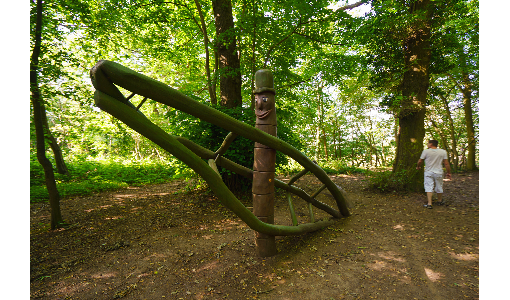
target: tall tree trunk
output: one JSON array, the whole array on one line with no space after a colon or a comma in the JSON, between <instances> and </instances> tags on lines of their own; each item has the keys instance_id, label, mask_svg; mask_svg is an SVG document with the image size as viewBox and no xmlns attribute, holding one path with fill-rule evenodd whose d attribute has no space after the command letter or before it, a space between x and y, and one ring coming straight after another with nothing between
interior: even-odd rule
<instances>
[{"instance_id":1,"label":"tall tree trunk","mask_svg":"<svg viewBox=\"0 0 510 300\"><path fill-rule=\"evenodd\" d=\"M385 166L386 164L386 158L384 153L385 149L384 143L382 143L381 148L382 146L381 155L381 166Z\"/></svg>"},{"instance_id":2,"label":"tall tree trunk","mask_svg":"<svg viewBox=\"0 0 510 300\"><path fill-rule=\"evenodd\" d=\"M200 28L202 32L203 36L205 51L205 67L207 79L208 89L212 105L213 104L217 104L216 92L215 85L213 85L213 81L211 77L210 66L209 42L208 34L207 33L207 29L202 11L201 6L198 0L195 0L195 4L197 8L199 15L201 23Z\"/></svg>"},{"instance_id":3,"label":"tall tree trunk","mask_svg":"<svg viewBox=\"0 0 510 300\"><path fill-rule=\"evenodd\" d=\"M321 131L324 131L323 126L324 113L323 106L322 96L322 92L323 86L321 81L318 85L317 94L317 100L319 119L319 123L318 123L316 139L317 143L317 159L318 161L320 150L320 143L322 138L321 137ZM325 151L326 158L327 160L327 151Z\"/></svg>"},{"instance_id":4,"label":"tall tree trunk","mask_svg":"<svg viewBox=\"0 0 510 300\"><path fill-rule=\"evenodd\" d=\"M215 28L216 34L214 42L215 52L215 66L214 79L212 83L213 90L217 90L215 85L219 76L220 94L220 98L217 102L224 107L229 108L242 107L242 102L241 87L242 83L240 69L240 60L236 42L236 31L233 17L231 0L212 0L212 5L215 22ZM245 185L243 177L238 174L233 174L223 173L222 176L224 182L233 190L240 190ZM225 137L215 137L222 140Z\"/></svg>"},{"instance_id":5,"label":"tall tree trunk","mask_svg":"<svg viewBox=\"0 0 510 300\"><path fill-rule=\"evenodd\" d=\"M38 67L41 45L42 19L42 0L37 0L37 12L34 44L34 48L32 54L30 68L30 78L31 100L33 107L35 131L36 131L36 141L37 159L44 169L46 186L49 194L49 200L51 212L51 229L55 229L60 227L63 225L63 221L60 209L60 196L56 186L52 164L51 163L45 154L45 130L44 121L46 117L42 104L43 103L38 84Z\"/></svg>"},{"instance_id":6,"label":"tall tree trunk","mask_svg":"<svg viewBox=\"0 0 510 300\"><path fill-rule=\"evenodd\" d=\"M251 48L251 55L252 53L251 62L251 91L253 91L255 87L255 84L254 75L256 71L256 48L255 50L256 44L256 29L257 23L256 19L257 11L257 1L253 0L252 3L253 8L252 12L253 24L252 43ZM251 110L254 110L255 106L255 97L253 93L249 93L251 94Z\"/></svg>"},{"instance_id":7,"label":"tall tree trunk","mask_svg":"<svg viewBox=\"0 0 510 300\"><path fill-rule=\"evenodd\" d=\"M240 62L236 44L236 38L232 10L232 5L230 0L212 0L216 31L216 43L218 59L218 70L220 74L220 104L228 108L238 107L242 105L241 86Z\"/></svg>"},{"instance_id":8,"label":"tall tree trunk","mask_svg":"<svg viewBox=\"0 0 510 300\"><path fill-rule=\"evenodd\" d=\"M476 145L474 124L473 120L472 103L472 86L470 78L469 80L469 75L462 71L462 78L463 88L451 74L448 75L458 88L461 92L463 96L463 107L465 115L466 123L466 128L468 140L467 152L468 152L466 164L466 169L471 170L477 170L476 161ZM465 61L463 58L463 53L461 52L460 57L461 64L465 65Z\"/></svg>"},{"instance_id":9,"label":"tall tree trunk","mask_svg":"<svg viewBox=\"0 0 510 300\"><path fill-rule=\"evenodd\" d=\"M316 129L315 140L315 160L318 161L319 161L320 157L320 125L318 124Z\"/></svg>"},{"instance_id":10,"label":"tall tree trunk","mask_svg":"<svg viewBox=\"0 0 510 300\"><path fill-rule=\"evenodd\" d=\"M334 122L333 138L333 142L334 158L336 161L338 158L338 152L337 154L338 145L339 141L338 140L337 120L335 117Z\"/></svg>"},{"instance_id":11,"label":"tall tree trunk","mask_svg":"<svg viewBox=\"0 0 510 300\"><path fill-rule=\"evenodd\" d=\"M476 147L475 134L472 109L472 99L471 101L472 91L471 82L467 73L462 72L463 79L464 89L462 89L463 97L463 103L465 115L467 132L468 142L468 150L467 161L466 166L467 170L477 170L475 155L476 157Z\"/></svg>"},{"instance_id":12,"label":"tall tree trunk","mask_svg":"<svg viewBox=\"0 0 510 300\"><path fill-rule=\"evenodd\" d=\"M375 167L377 167L379 162L378 150L375 144L375 139L372 132L373 132L373 123L369 115L368 118L370 125L370 130L367 134L368 143L370 144L370 149L371 153L374 153L375 157Z\"/></svg>"},{"instance_id":13,"label":"tall tree trunk","mask_svg":"<svg viewBox=\"0 0 510 300\"><path fill-rule=\"evenodd\" d=\"M473 119L472 100L472 83L468 73L469 68L467 59L462 43L459 42L456 55L458 58L458 66L460 69L460 74L461 78L458 82L451 74L447 74L461 92L463 96L463 106L465 115L467 135L468 140L466 169L471 170L477 170L476 161L476 148L475 131Z\"/></svg>"},{"instance_id":14,"label":"tall tree trunk","mask_svg":"<svg viewBox=\"0 0 510 300\"><path fill-rule=\"evenodd\" d=\"M56 139L51 133L49 129L49 125L47 119L44 102L42 101L38 101L42 112L41 116L46 139L49 143L49 145L53 152L58 173L65 175L69 173L68 169L63 158L62 150L58 144ZM37 78L36 81L37 83Z\"/></svg>"},{"instance_id":15,"label":"tall tree trunk","mask_svg":"<svg viewBox=\"0 0 510 300\"><path fill-rule=\"evenodd\" d=\"M408 187L409 190L416 191L423 189L423 174L420 172L412 172L415 167L418 160L423 149L423 141L425 134L424 123L427 92L429 85L429 65L431 56L430 43L430 35L431 5L430 0L417 0L410 3L410 13L416 16L416 20L409 30L407 37L404 41L405 65L406 69L404 73L401 89L402 93L402 104L399 112L397 116L399 123L396 155L396 159L393 170L395 172L404 171L412 173Z\"/></svg>"},{"instance_id":16,"label":"tall tree trunk","mask_svg":"<svg viewBox=\"0 0 510 300\"><path fill-rule=\"evenodd\" d=\"M327 138L326 133L324 129L325 128L322 128L323 138L323 143L324 149L326 160L327 161L329 161L329 158L327 146Z\"/></svg>"},{"instance_id":17,"label":"tall tree trunk","mask_svg":"<svg viewBox=\"0 0 510 300\"><path fill-rule=\"evenodd\" d=\"M332 159L335 160L337 159L336 146L337 141L336 136L336 128L334 124L333 125L333 130L331 140L332 138Z\"/></svg>"},{"instance_id":18,"label":"tall tree trunk","mask_svg":"<svg viewBox=\"0 0 510 300\"><path fill-rule=\"evenodd\" d=\"M457 171L459 163L459 156L457 148L457 140L455 136L455 129L452 116L448 105L448 101L442 94L439 95L442 101L448 121L449 134L450 136L451 141L452 161L452 167L453 171Z\"/></svg>"}]
</instances>

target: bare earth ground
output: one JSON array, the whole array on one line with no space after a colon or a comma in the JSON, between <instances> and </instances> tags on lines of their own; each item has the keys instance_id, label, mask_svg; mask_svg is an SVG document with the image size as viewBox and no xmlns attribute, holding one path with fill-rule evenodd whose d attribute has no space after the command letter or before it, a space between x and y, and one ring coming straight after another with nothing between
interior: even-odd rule
<instances>
[{"instance_id":1,"label":"bare earth ground","mask_svg":"<svg viewBox=\"0 0 510 300\"><path fill-rule=\"evenodd\" d=\"M126 189L90 196L63 199L61 204L63 216L73 226L56 231L48 231L49 207L43 204L31 204L31 298L44 299L323 299L479 299L478 173L453 174L453 180L445 182L445 206L434 205L433 209L424 209L425 194L383 195L366 190L362 175L351 176L345 175L332 176L333 181L344 188L350 196L353 215L317 232L295 237L277 237L278 255L268 258L256 257L254 244L254 232L232 213L221 205L214 195L198 191L185 192L185 182L176 181L165 184ZM292 224L283 192L276 198L276 224ZM313 176L306 176L296 184L310 193L321 185ZM295 197L294 202L302 223L308 219L307 209L303 200ZM332 199L323 192L318 199L334 207ZM316 211L316 219L327 216ZM250 200L244 199L245 206L251 206Z\"/></svg>"}]
</instances>

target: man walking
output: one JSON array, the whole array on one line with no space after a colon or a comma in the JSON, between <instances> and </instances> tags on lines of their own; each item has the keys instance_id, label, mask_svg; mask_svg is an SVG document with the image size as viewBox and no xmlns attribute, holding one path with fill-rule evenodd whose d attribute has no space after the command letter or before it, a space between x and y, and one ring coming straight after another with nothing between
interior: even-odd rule
<instances>
[{"instance_id":1,"label":"man walking","mask_svg":"<svg viewBox=\"0 0 510 300\"><path fill-rule=\"evenodd\" d=\"M437 148L438 144L438 140L429 140L427 145L428 149L424 149L417 164L417 169L421 169L421 164L425 161L424 184L425 191L427 195L428 204L423 206L432 210L432 197L435 184L435 191L437 194L438 202L442 202L443 184L443 175L442 162L447 170L446 178L451 179L451 172L449 163L447 157L447 153L445 150Z\"/></svg>"}]
</instances>

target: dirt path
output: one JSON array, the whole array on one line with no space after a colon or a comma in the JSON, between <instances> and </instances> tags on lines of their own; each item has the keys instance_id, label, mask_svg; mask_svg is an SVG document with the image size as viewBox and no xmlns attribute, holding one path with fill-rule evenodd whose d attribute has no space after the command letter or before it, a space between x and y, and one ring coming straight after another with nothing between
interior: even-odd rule
<instances>
[{"instance_id":1,"label":"dirt path","mask_svg":"<svg viewBox=\"0 0 510 300\"><path fill-rule=\"evenodd\" d=\"M445 183L445 205L424 209L425 196L421 194L397 195L381 195L367 191L362 176L332 176L333 180L347 191L351 197L353 215L323 230L302 236L277 238L279 254L270 258L256 257L254 245L254 232L232 213L220 205L216 197L198 191L186 192L185 185L181 182L127 189L85 197L68 198L62 201L62 214L73 226L64 230L48 232L49 208L44 204L31 205L31 298L50 299L344 299L478 299L478 241L478 173L454 174L453 181ZM290 219L284 194L278 194L275 202L277 223L290 225ZM300 187L313 192L320 183L307 176L297 182ZM295 198L294 202L301 222L308 219L307 210L302 200ZM323 192L318 199L333 206L332 200ZM327 216L317 212L316 219ZM250 207L250 200L245 198L245 205Z\"/></svg>"}]
</instances>

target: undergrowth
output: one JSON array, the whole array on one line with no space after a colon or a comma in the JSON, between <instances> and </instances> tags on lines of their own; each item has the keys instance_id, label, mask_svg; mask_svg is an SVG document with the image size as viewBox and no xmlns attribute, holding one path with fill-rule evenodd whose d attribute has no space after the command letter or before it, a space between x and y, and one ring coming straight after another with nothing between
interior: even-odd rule
<instances>
[{"instance_id":1,"label":"undergrowth","mask_svg":"<svg viewBox=\"0 0 510 300\"><path fill-rule=\"evenodd\" d=\"M61 197L80 195L86 195L107 190L112 190L129 186L139 186L149 184L163 183L172 179L180 178L184 174L177 169L173 164L159 161L135 161L120 159L100 159L88 158L86 159L77 159L66 163L69 171L69 175L64 175L60 174L55 171L55 177L57 184L57 188ZM38 163L36 159L31 157L30 166L30 202L36 202L47 201L49 197L45 184L44 172L42 166Z\"/></svg>"},{"instance_id":2,"label":"undergrowth","mask_svg":"<svg viewBox=\"0 0 510 300\"><path fill-rule=\"evenodd\" d=\"M205 188L206 192L211 192L208 188L206 182L181 162L175 160L166 162L158 160L132 160L121 157L107 159L87 157L88 158L76 158L66 163L69 171L69 175L63 175L54 171L58 191L61 197L87 195L103 191L142 185L163 183L173 179L185 179L190 182L193 188ZM319 161L319 165L328 175L341 174L365 174L369 189L384 193L396 192L403 193L408 192L410 180L415 174L417 170L403 170L398 172L386 171L373 171L349 165L343 161L335 160L331 161ZM45 184L45 180L43 168L38 162L34 154L30 156L30 202L41 202L48 201L49 197ZM291 159L286 165L277 168L277 173L284 175L296 174L304 168L299 164Z\"/></svg>"},{"instance_id":3,"label":"undergrowth","mask_svg":"<svg viewBox=\"0 0 510 300\"><path fill-rule=\"evenodd\" d=\"M318 164L326 173L330 175L341 174L345 174L349 175L356 174L365 174L367 175L372 173L372 171L353 166L350 166L343 161L337 160L332 160L330 161L319 161ZM304 169L301 165L293 160L292 160L285 166L279 168L279 173L285 175L294 174L299 172Z\"/></svg>"},{"instance_id":4,"label":"undergrowth","mask_svg":"<svg viewBox=\"0 0 510 300\"><path fill-rule=\"evenodd\" d=\"M388 193L392 192L403 193L407 192L409 190L409 186L411 179L415 174L417 170L402 170L398 172L394 172L390 171L374 172L367 178L369 188L383 193Z\"/></svg>"}]
</instances>

